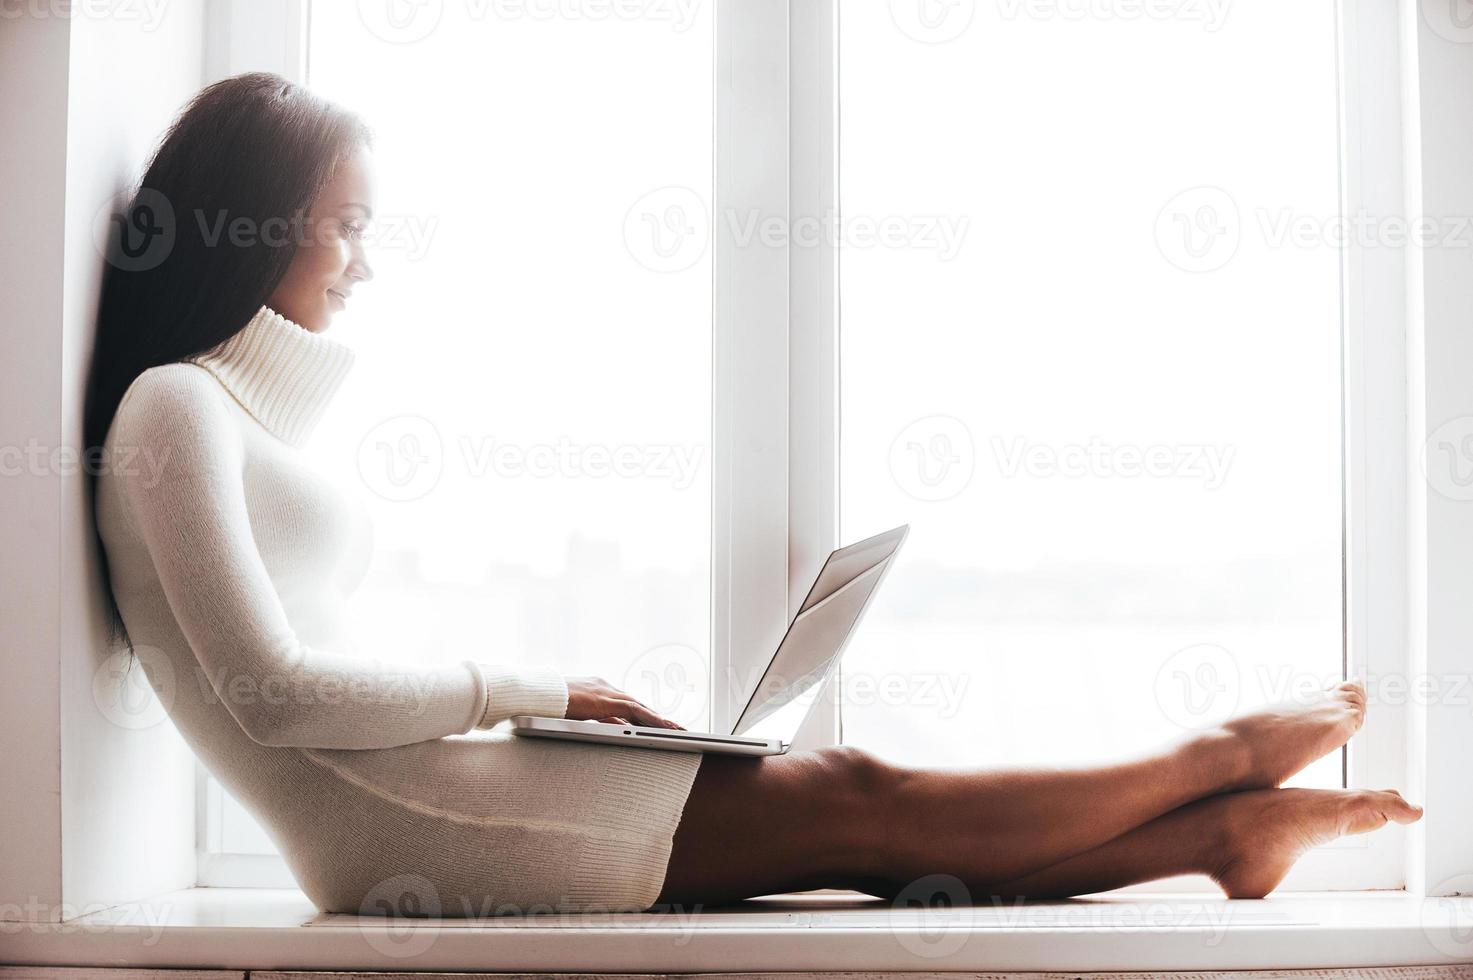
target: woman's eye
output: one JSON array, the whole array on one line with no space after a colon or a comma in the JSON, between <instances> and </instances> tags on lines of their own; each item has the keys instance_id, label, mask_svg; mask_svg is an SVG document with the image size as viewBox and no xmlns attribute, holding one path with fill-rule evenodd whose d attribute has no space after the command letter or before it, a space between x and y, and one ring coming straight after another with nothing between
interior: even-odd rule
<instances>
[{"instance_id":1,"label":"woman's eye","mask_svg":"<svg viewBox=\"0 0 1473 980\"><path fill-rule=\"evenodd\" d=\"M361 238L366 229L363 225L355 223L347 223L344 226L350 238L357 239Z\"/></svg>"}]
</instances>

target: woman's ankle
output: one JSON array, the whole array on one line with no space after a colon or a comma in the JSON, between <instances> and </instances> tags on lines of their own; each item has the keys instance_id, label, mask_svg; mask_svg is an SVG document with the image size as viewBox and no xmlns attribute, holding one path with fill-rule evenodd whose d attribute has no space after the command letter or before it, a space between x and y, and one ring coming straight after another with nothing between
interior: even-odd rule
<instances>
[{"instance_id":1,"label":"woman's ankle","mask_svg":"<svg viewBox=\"0 0 1473 980\"><path fill-rule=\"evenodd\" d=\"M1180 747L1190 769L1197 777L1198 798L1253 788L1252 781L1254 759L1251 747L1235 734L1221 726L1193 734Z\"/></svg>"}]
</instances>

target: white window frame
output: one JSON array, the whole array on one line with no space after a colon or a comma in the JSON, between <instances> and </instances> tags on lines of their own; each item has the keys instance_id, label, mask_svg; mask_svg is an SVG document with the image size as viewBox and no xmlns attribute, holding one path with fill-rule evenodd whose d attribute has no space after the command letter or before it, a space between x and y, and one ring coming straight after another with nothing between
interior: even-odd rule
<instances>
[{"instance_id":1,"label":"white window frame","mask_svg":"<svg viewBox=\"0 0 1473 980\"><path fill-rule=\"evenodd\" d=\"M1344 544L1343 555L1344 661L1347 675L1366 679L1374 698L1384 677L1409 674L1407 558L1407 491L1401 460L1407 459L1406 390L1406 274L1400 249L1368 247L1355 235L1342 250ZM1342 0L1337 4L1342 215L1393 215L1402 208L1403 148L1400 101L1401 67L1394 6L1377 0ZM1404 889L1408 877L1407 832L1397 828L1367 837L1352 837L1308 855L1297 865L1285 885L1302 889ZM1408 773L1408 706L1378 699L1346 757L1346 785L1355 789L1406 786Z\"/></svg>"},{"instance_id":2,"label":"white window frame","mask_svg":"<svg viewBox=\"0 0 1473 980\"><path fill-rule=\"evenodd\" d=\"M247 71L271 71L302 85L307 79L311 0L214 0L208 7L204 47L206 83ZM195 828L196 884L201 887L296 888L296 883L280 854L235 854L224 849L223 819L226 802L219 782L196 759L195 766Z\"/></svg>"},{"instance_id":3,"label":"white window frame","mask_svg":"<svg viewBox=\"0 0 1473 980\"><path fill-rule=\"evenodd\" d=\"M272 71L298 84L306 84L311 0L211 0L206 21L205 70L207 83L247 71Z\"/></svg>"},{"instance_id":4,"label":"white window frame","mask_svg":"<svg viewBox=\"0 0 1473 980\"><path fill-rule=\"evenodd\" d=\"M838 253L832 241L794 247L787 235L778 246L755 235L743 245L733 233L755 215L793 229L796 218L837 214L837 0L743 0L716 4L716 105L714 191L712 662L714 725L731 726L825 558L836 545L838 522ZM838 743L840 718L826 691L793 744L802 749Z\"/></svg>"},{"instance_id":5,"label":"white window frame","mask_svg":"<svg viewBox=\"0 0 1473 980\"><path fill-rule=\"evenodd\" d=\"M717 111L714 447L713 676L737 680L712 694L718 723L729 723L800 602L822 558L836 545L838 520L839 255L829 242L800 247L738 246L719 217L728 213L779 216L790 229L799 217L838 213L838 3L746 0L718 5ZM1405 362L1405 271L1400 251L1352 242L1342 252L1344 541L1343 555L1344 661L1347 675L1371 679L1408 674L1406 490L1400 461L1407 458ZM1399 212L1403 185L1397 11L1378 0L1340 0L1337 17L1343 214L1387 215ZM1304 856L1281 887L1292 890L1400 889L1407 881L1407 834L1398 828L1366 837L1350 837ZM1403 704L1378 704L1344 762L1347 786L1406 786L1408 712ZM796 743L803 748L839 743L841 722L831 697L824 697ZM787 65L773 56L786 50Z\"/></svg>"},{"instance_id":6,"label":"white window frame","mask_svg":"<svg viewBox=\"0 0 1473 980\"><path fill-rule=\"evenodd\" d=\"M791 229L795 217L838 214L838 0L718 0L715 11L715 157L711 204L713 244L712 721L729 726L825 555L838 543L839 261L833 242L774 246L757 237L740 244L728 216L775 218ZM1346 672L1373 679L1412 671L1409 492L1407 461L1413 458L1407 418L1408 259L1402 250L1349 243L1343 252L1345 654ZM1403 47L1414 14L1377 0L1341 0L1338 6L1342 168L1341 202L1346 214L1397 215L1406 207L1403 141L1406 84L1415 85L1416 67ZM310 0L221 0L212 10L208 48L211 77L262 67L305 81ZM1428 841L1393 830L1318 850L1299 862L1284 887L1294 889L1405 888L1411 866L1418 881L1437 876L1425 863ZM1429 762L1416 741L1418 707L1378 703L1346 761L1349 786L1403 786L1413 771ZM278 858L222 854L208 793L201 793L200 884L245 885L291 882ZM795 742L800 749L838 743L841 723L831 697L824 697ZM1429 780L1458 780L1451 756L1441 752Z\"/></svg>"},{"instance_id":7,"label":"white window frame","mask_svg":"<svg viewBox=\"0 0 1473 980\"><path fill-rule=\"evenodd\" d=\"M227 804L220 784L197 759L195 765L196 801L196 829L197 887L297 888L296 883L280 854L245 854L226 851L224 844L224 809Z\"/></svg>"}]
</instances>

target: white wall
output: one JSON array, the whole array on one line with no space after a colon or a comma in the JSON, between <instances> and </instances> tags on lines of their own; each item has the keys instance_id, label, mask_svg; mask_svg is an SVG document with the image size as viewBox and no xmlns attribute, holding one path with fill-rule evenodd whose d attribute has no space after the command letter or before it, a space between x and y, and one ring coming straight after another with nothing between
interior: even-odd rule
<instances>
[{"instance_id":1,"label":"white wall","mask_svg":"<svg viewBox=\"0 0 1473 980\"><path fill-rule=\"evenodd\" d=\"M194 883L193 760L166 718L139 728L137 711L120 711L109 701L109 655L85 483L75 466L46 464L17 478L0 478L0 639L6 683L0 685L0 729L6 749L0 771L6 790L0 809L0 916L53 921ZM109 16L57 17L47 4L28 7L29 15L0 19L0 186L7 188L8 225L29 231L0 238L0 314L7 356L24 365L17 384L0 385L0 447L81 447L85 381L104 261L93 234L110 201L138 178L158 138L203 78L204 4L116 5Z\"/></svg>"},{"instance_id":2,"label":"white wall","mask_svg":"<svg viewBox=\"0 0 1473 980\"><path fill-rule=\"evenodd\" d=\"M72 908L111 904L195 884L193 755L160 711L146 714L155 724L136 729L138 715L99 704L95 683L100 670L106 679L110 668L88 506L80 479L65 483L62 502L62 637L63 897ZM119 191L136 182L163 132L183 105L200 88L203 72L204 4L171 3L148 15L146 5L118 5L117 10L139 15L75 19L72 25L66 197L66 251L61 336L61 429L69 443L81 444L84 379L90 358L103 262L93 233L100 214Z\"/></svg>"},{"instance_id":3,"label":"white wall","mask_svg":"<svg viewBox=\"0 0 1473 980\"><path fill-rule=\"evenodd\" d=\"M61 899L61 798L59 726L59 600L56 585L60 576L60 486L53 477L26 475L13 455L32 439L53 447L61 438L60 407L63 227L69 49L69 25L55 18L0 18L0 186L5 189L7 234L0 235L0 334L6 361L24 361L30 369L0 387L0 466L0 556L0 647L4 680L0 685L0 775L0 827L18 830L0 835L0 918L53 919Z\"/></svg>"}]
</instances>

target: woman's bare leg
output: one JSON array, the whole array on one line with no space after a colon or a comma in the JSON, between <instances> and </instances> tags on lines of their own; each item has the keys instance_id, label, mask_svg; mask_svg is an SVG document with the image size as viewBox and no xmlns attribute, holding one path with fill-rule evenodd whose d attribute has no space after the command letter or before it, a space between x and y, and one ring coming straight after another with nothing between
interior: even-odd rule
<instances>
[{"instance_id":1,"label":"woman's bare leg","mask_svg":"<svg viewBox=\"0 0 1473 980\"><path fill-rule=\"evenodd\" d=\"M846 887L869 891L942 871L971 882L1006 882L1061 863L1198 799L1223 792L1275 786L1313 760L1343 744L1364 720L1364 691L1356 684L1334 687L1312 703L1276 707L1253 713L1141 759L1095 768L991 770L912 769L887 764L862 751L842 748L759 759L709 756L703 761L675 838L661 902L712 903L777 892L820 887Z\"/></svg>"},{"instance_id":2,"label":"woman's bare leg","mask_svg":"<svg viewBox=\"0 0 1473 980\"><path fill-rule=\"evenodd\" d=\"M1422 811L1393 791L1284 789L1231 793L1205 799L1168 813L1101 846L1024 877L1000 883L973 883L974 896L1022 899L1057 898L1096 893L1174 875L1199 873L1210 876L1232 898L1260 898L1277 886L1294 862L1307 850L1344 835L1370 832L1392 821L1405 824L1419 819Z\"/></svg>"}]
</instances>

